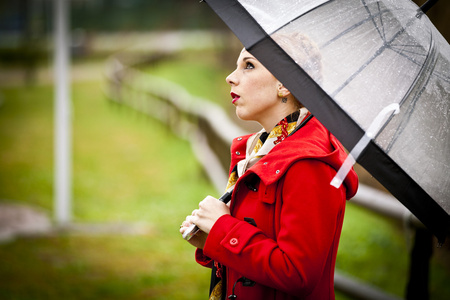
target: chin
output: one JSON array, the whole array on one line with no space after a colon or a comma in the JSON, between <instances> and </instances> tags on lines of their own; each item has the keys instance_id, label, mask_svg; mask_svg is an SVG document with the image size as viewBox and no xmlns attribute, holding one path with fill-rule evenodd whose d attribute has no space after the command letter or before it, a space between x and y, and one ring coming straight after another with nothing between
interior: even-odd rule
<instances>
[{"instance_id":1,"label":"chin","mask_svg":"<svg viewBox=\"0 0 450 300\"><path fill-rule=\"evenodd\" d=\"M236 116L241 120L246 121L250 121L253 119L249 118L249 116L248 115L242 112L238 112L240 111L237 109L236 110Z\"/></svg>"}]
</instances>

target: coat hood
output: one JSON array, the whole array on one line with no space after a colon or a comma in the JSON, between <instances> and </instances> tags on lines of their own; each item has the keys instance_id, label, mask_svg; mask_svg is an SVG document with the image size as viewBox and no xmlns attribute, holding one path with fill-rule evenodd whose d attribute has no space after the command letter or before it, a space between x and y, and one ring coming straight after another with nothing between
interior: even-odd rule
<instances>
[{"instance_id":1,"label":"coat hood","mask_svg":"<svg viewBox=\"0 0 450 300\"><path fill-rule=\"evenodd\" d=\"M280 179L291 165L299 160L306 159L314 159L319 160L329 165L337 172L347 156L342 145L316 118L312 118L305 126L276 146L256 164L247 171L248 172L257 174L266 185L270 184ZM246 142L251 135L236 138L232 146L232 167L239 161L245 158L245 154ZM358 178L353 168L344 180L344 184L346 188L346 198L349 199L355 195L358 188Z\"/></svg>"}]
</instances>

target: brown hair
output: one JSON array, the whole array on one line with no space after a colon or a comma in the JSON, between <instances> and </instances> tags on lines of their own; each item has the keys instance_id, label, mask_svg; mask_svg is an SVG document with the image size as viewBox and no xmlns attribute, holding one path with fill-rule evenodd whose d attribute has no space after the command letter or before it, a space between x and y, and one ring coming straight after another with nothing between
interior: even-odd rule
<instances>
[{"instance_id":1,"label":"brown hair","mask_svg":"<svg viewBox=\"0 0 450 300\"><path fill-rule=\"evenodd\" d=\"M291 58L313 79L320 84L322 83L322 69L321 54L317 45L307 36L303 34L294 32L295 33L281 33L277 32L272 35L272 39L276 41Z\"/></svg>"}]
</instances>

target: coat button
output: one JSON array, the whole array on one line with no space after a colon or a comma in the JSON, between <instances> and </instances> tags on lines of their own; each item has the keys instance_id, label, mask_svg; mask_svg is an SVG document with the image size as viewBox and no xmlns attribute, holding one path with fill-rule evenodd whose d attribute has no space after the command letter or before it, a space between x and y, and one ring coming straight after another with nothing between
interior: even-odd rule
<instances>
[{"instance_id":1,"label":"coat button","mask_svg":"<svg viewBox=\"0 0 450 300\"><path fill-rule=\"evenodd\" d=\"M241 141L242 139L242 137L237 138L238 141Z\"/></svg>"},{"instance_id":2,"label":"coat button","mask_svg":"<svg viewBox=\"0 0 450 300\"><path fill-rule=\"evenodd\" d=\"M236 151L236 155L240 155L240 152L238 151Z\"/></svg>"},{"instance_id":3,"label":"coat button","mask_svg":"<svg viewBox=\"0 0 450 300\"><path fill-rule=\"evenodd\" d=\"M280 173L280 170L276 170L276 174Z\"/></svg>"},{"instance_id":4,"label":"coat button","mask_svg":"<svg viewBox=\"0 0 450 300\"><path fill-rule=\"evenodd\" d=\"M267 165L268 163L269 162L264 162L264 165Z\"/></svg>"},{"instance_id":5,"label":"coat button","mask_svg":"<svg viewBox=\"0 0 450 300\"><path fill-rule=\"evenodd\" d=\"M238 245L239 242L237 238L231 238L229 242L231 246L235 246Z\"/></svg>"}]
</instances>

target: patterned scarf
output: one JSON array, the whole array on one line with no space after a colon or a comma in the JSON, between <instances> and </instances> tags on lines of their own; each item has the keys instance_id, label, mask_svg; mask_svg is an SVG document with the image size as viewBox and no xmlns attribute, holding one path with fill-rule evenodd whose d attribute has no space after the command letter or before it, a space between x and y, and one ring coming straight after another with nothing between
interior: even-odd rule
<instances>
[{"instance_id":1,"label":"patterned scarf","mask_svg":"<svg viewBox=\"0 0 450 300\"><path fill-rule=\"evenodd\" d=\"M264 129L253 135L247 140L246 151L246 158L238 162L234 167L229 177L226 189L228 191L235 185L239 177L243 175L246 171L254 165L263 157L271 151L274 147L285 139L291 133L307 118L310 112L304 107L299 110L284 118L274 127L270 133L265 132ZM223 287L222 280L220 280L214 287L210 295L210 300L218 300L222 299ZM214 269L216 277L222 278L224 268L219 262L214 262Z\"/></svg>"},{"instance_id":2,"label":"patterned scarf","mask_svg":"<svg viewBox=\"0 0 450 300\"><path fill-rule=\"evenodd\" d=\"M247 142L246 151L246 158L238 162L238 164L234 167L232 172L229 177L226 190L234 186L238 178L243 175L246 171L254 165L264 156L270 152L273 148L287 137L296 127L300 125L305 118L309 115L309 111L303 107L301 109L286 117L275 126L270 133L265 132L264 129L250 137Z\"/></svg>"}]
</instances>

